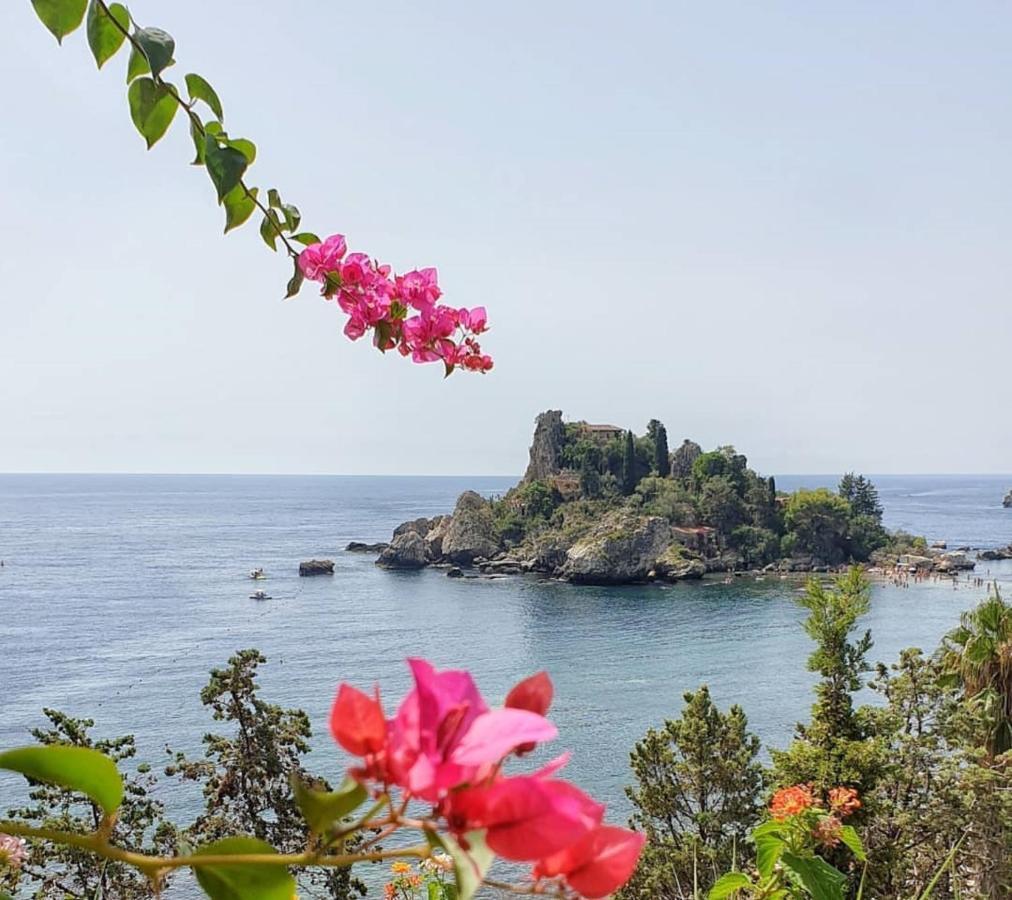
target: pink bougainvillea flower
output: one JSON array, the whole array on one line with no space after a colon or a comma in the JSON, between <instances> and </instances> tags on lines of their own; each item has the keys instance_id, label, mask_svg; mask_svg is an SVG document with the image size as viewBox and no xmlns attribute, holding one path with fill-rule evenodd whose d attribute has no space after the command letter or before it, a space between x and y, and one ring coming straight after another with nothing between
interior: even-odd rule
<instances>
[{"instance_id":1,"label":"pink bougainvillea flower","mask_svg":"<svg viewBox=\"0 0 1012 900\"><path fill-rule=\"evenodd\" d=\"M485 840L491 850L507 859L517 861L533 861L562 850L600 823L604 812L604 807L567 782L530 776L504 777L487 786L467 788L449 795L445 805L445 813L450 829L459 835L474 829L486 829Z\"/></svg>"},{"instance_id":2,"label":"pink bougainvillea flower","mask_svg":"<svg viewBox=\"0 0 1012 900\"><path fill-rule=\"evenodd\" d=\"M364 756L381 752L386 748L387 724L378 697L374 698L347 684L341 684L331 711L330 722L331 731L336 741L348 752L357 756Z\"/></svg>"},{"instance_id":3,"label":"pink bougainvillea flower","mask_svg":"<svg viewBox=\"0 0 1012 900\"><path fill-rule=\"evenodd\" d=\"M421 311L429 311L442 294L438 284L438 277L436 268L425 268L406 273L396 278L396 287L398 298L408 305Z\"/></svg>"},{"instance_id":4,"label":"pink bougainvillea flower","mask_svg":"<svg viewBox=\"0 0 1012 900\"><path fill-rule=\"evenodd\" d=\"M627 882L635 869L645 841L645 835L615 826L600 825L587 833L565 848L542 859L535 865L533 873L536 878L563 876L569 887L586 898L600 898L608 896Z\"/></svg>"},{"instance_id":5,"label":"pink bougainvillea flower","mask_svg":"<svg viewBox=\"0 0 1012 900\"><path fill-rule=\"evenodd\" d=\"M340 262L346 251L346 243L343 235L336 234L329 237L321 243L308 245L300 254L298 259L300 270L307 279L315 281L324 281L327 273L339 270Z\"/></svg>"},{"instance_id":6,"label":"pink bougainvillea flower","mask_svg":"<svg viewBox=\"0 0 1012 900\"><path fill-rule=\"evenodd\" d=\"M506 698L504 705L508 708L524 709L543 716L547 713L553 698L554 689L550 678L546 672L542 671L523 680L513 687ZM516 751L518 755L523 755L532 751L536 745L532 743L519 744Z\"/></svg>"},{"instance_id":7,"label":"pink bougainvillea flower","mask_svg":"<svg viewBox=\"0 0 1012 900\"><path fill-rule=\"evenodd\" d=\"M393 779L414 795L435 802L450 789L472 781L488 773L521 742L552 740L557 734L555 727L541 716L522 710L489 710L469 673L457 670L437 671L429 662L414 658L409 662L416 686L405 698L389 726L389 760Z\"/></svg>"},{"instance_id":8,"label":"pink bougainvillea flower","mask_svg":"<svg viewBox=\"0 0 1012 900\"><path fill-rule=\"evenodd\" d=\"M553 684L547 672L541 671L517 683L510 691L505 699L504 707L527 710L544 716L550 707L554 693Z\"/></svg>"},{"instance_id":9,"label":"pink bougainvillea flower","mask_svg":"<svg viewBox=\"0 0 1012 900\"><path fill-rule=\"evenodd\" d=\"M485 307L476 307L469 310L465 308L458 309L458 320L462 328L474 334L480 334L487 330L487 313Z\"/></svg>"}]
</instances>

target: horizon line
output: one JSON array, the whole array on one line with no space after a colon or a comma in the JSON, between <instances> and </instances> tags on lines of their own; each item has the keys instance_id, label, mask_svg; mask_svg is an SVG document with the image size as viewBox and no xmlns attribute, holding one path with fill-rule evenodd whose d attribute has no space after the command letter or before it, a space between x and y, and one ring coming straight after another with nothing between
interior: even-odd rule
<instances>
[{"instance_id":1,"label":"horizon line","mask_svg":"<svg viewBox=\"0 0 1012 900\"><path fill-rule=\"evenodd\" d=\"M39 471L18 470L14 471L0 471L0 477L47 476L104 477L319 477L346 478L515 478L522 480L524 476L513 473L348 473L322 472L218 471L92 471L50 470ZM862 473L869 477L1012 477L1012 472L993 472L975 471L953 472L877 472L870 471ZM774 472L771 477L809 477L816 478L839 477L850 469L837 472Z\"/></svg>"}]
</instances>

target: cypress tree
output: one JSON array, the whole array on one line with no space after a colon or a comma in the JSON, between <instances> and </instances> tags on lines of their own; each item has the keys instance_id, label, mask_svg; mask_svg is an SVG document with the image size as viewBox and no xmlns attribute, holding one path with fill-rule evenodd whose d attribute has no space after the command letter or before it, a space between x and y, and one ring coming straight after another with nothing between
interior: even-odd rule
<instances>
[{"instance_id":1,"label":"cypress tree","mask_svg":"<svg viewBox=\"0 0 1012 900\"><path fill-rule=\"evenodd\" d=\"M634 437L631 431L627 431L623 448L622 469L622 485L623 493L627 495L631 494L634 490L637 482L636 471L636 463Z\"/></svg>"},{"instance_id":2,"label":"cypress tree","mask_svg":"<svg viewBox=\"0 0 1012 900\"><path fill-rule=\"evenodd\" d=\"M654 468L658 476L663 477L667 477L670 473L670 461L667 435L665 425L658 423L654 435Z\"/></svg>"}]
</instances>

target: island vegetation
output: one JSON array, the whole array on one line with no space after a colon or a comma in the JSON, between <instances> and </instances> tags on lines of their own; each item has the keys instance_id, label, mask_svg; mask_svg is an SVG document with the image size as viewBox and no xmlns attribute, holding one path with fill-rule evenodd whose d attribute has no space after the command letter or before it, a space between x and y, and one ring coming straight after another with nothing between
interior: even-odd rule
<instances>
[{"instance_id":1,"label":"island vegetation","mask_svg":"<svg viewBox=\"0 0 1012 900\"><path fill-rule=\"evenodd\" d=\"M844 474L836 491L822 488L779 491L774 478L763 476L748 466L747 457L728 444L708 451L686 438L671 452L665 425L654 418L640 436L616 426L564 421L561 411L548 411L538 416L525 477L503 496L487 500L470 491L461 496L452 515L403 523L378 559L381 566L412 569L435 563L458 567L476 565L488 573L537 572L579 583L614 584L658 579L670 581L702 577L705 573L756 570L824 572L853 563L877 562L892 566L908 555L944 571L973 566L964 554L930 550L925 539L887 531L882 524L883 511L874 484L864 475Z\"/></svg>"}]
</instances>

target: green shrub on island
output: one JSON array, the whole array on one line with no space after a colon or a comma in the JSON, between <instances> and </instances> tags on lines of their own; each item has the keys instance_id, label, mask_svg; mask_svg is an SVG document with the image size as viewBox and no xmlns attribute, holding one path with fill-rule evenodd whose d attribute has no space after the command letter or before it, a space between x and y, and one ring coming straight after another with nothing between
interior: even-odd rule
<instances>
[{"instance_id":1,"label":"green shrub on island","mask_svg":"<svg viewBox=\"0 0 1012 900\"><path fill-rule=\"evenodd\" d=\"M561 411L548 411L538 418L527 476L501 500L493 502L495 533L505 553L518 557L534 570L565 577L562 563L548 564L552 560L564 560L569 549L587 533L585 516L566 513L574 504L595 503L594 516L621 510L634 514L622 520L639 529L646 518L659 516L672 528L671 540L708 559L708 567L717 570L761 568L787 559L786 569L800 570L871 561L873 554L890 548L890 537L882 525L882 509L875 486L864 475L845 474L836 492L823 488L799 490L789 495L778 492L775 479L764 477L749 467L747 457L728 444L707 452L687 439L672 453L668 448L667 430L660 420L651 418L642 437L614 426L562 421ZM652 571L678 573L662 564L663 552ZM601 572L601 580L611 582L618 577L616 572ZM626 571L646 572L651 567L625 566ZM550 555L539 551L548 544L555 548ZM633 550L643 549L634 541L626 545Z\"/></svg>"}]
</instances>

